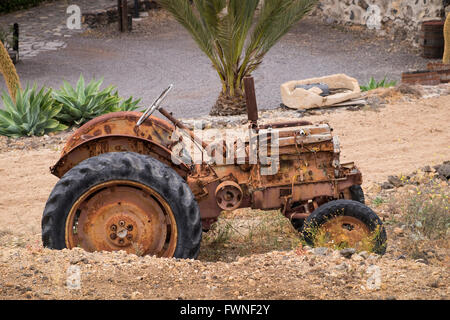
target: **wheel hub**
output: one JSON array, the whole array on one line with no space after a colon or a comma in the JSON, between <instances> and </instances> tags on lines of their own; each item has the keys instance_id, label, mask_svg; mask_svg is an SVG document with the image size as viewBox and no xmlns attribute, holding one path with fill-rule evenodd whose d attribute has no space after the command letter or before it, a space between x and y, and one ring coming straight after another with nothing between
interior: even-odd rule
<instances>
[{"instance_id":1,"label":"wheel hub","mask_svg":"<svg viewBox=\"0 0 450 320\"><path fill-rule=\"evenodd\" d=\"M335 247L347 246L357 248L364 244L363 243L371 234L368 226L358 219L350 216L338 216L328 220L323 224L322 224L316 237L316 241L320 242L321 245L328 246L337 246Z\"/></svg>"},{"instance_id":2,"label":"wheel hub","mask_svg":"<svg viewBox=\"0 0 450 320\"><path fill-rule=\"evenodd\" d=\"M105 232L107 235L109 231L109 236L107 238L113 246L114 245L123 247L131 245L135 239L136 235L133 231L137 229L136 228L137 223L133 219L123 215L119 215L111 218L106 224L107 229Z\"/></svg>"},{"instance_id":3,"label":"wheel hub","mask_svg":"<svg viewBox=\"0 0 450 320\"><path fill-rule=\"evenodd\" d=\"M79 246L88 251L109 251L124 250L129 253L133 253L141 255L150 254L161 256L172 256L176 246L177 231L175 221L169 205L164 200L161 196L148 187L129 181L125 182L111 181L104 184L94 187L81 197L73 207L69 215L66 228L66 241L68 249Z\"/></svg>"}]
</instances>

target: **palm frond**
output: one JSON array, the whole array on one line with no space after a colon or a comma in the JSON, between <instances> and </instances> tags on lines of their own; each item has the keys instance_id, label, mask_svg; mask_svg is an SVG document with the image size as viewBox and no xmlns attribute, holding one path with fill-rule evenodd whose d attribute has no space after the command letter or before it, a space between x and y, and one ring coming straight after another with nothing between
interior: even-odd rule
<instances>
[{"instance_id":1,"label":"palm frond","mask_svg":"<svg viewBox=\"0 0 450 320\"><path fill-rule=\"evenodd\" d=\"M242 89L242 79L256 69L261 63L263 58L266 54L293 25L314 8L318 0L264 0L258 15L257 8L261 1L257 0L193 0L192 7L189 0L160 0L159 3L174 16L177 21L189 32L199 47L210 59L222 82L223 88L222 92L234 96L234 89Z\"/></svg>"}]
</instances>

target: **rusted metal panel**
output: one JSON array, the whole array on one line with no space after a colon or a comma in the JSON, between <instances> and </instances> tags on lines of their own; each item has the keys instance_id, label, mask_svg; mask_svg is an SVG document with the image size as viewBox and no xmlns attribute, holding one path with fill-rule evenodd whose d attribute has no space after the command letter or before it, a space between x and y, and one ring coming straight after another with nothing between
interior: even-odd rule
<instances>
[{"instance_id":1,"label":"rusted metal panel","mask_svg":"<svg viewBox=\"0 0 450 320\"><path fill-rule=\"evenodd\" d=\"M97 137L93 137L77 145L68 152L63 155L59 160L51 169L51 173L60 178L68 171L85 159L109 152L134 152L149 155L174 168L182 177L186 177L189 168L184 164L175 165L171 160L171 151L163 146L154 141L149 140L137 137L138 136L116 135L104 135Z\"/></svg>"},{"instance_id":2,"label":"rusted metal panel","mask_svg":"<svg viewBox=\"0 0 450 320\"><path fill-rule=\"evenodd\" d=\"M68 140L62 151L62 157L80 144L95 137L107 135L120 135L133 136L144 139L153 141L158 144L168 148L172 142L170 138L175 126L159 118L151 117L144 123L140 126L136 128L136 124L142 113L138 112L126 111L128 112L118 112L106 114L98 117L88 122L79 128Z\"/></svg>"}]
</instances>

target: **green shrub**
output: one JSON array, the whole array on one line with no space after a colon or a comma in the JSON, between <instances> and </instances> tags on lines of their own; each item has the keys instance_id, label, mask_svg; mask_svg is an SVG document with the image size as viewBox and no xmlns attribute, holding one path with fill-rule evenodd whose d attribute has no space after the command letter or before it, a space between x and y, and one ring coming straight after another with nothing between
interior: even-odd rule
<instances>
[{"instance_id":1,"label":"green shrub","mask_svg":"<svg viewBox=\"0 0 450 320\"><path fill-rule=\"evenodd\" d=\"M43 87L38 93L35 84L31 90L28 86L25 90L18 89L16 95L16 102L14 103L12 98L4 91L2 98L6 110L0 110L0 134L11 137L34 136L41 136L48 133L67 129L67 126L61 124L55 118L62 108L54 104L51 94L51 88L47 91Z\"/></svg>"},{"instance_id":2,"label":"green shrub","mask_svg":"<svg viewBox=\"0 0 450 320\"><path fill-rule=\"evenodd\" d=\"M417 187L416 193L408 197L404 209L404 213L402 221L410 232L413 239L421 240L425 239L434 240L443 239L449 236L450 224L450 202L448 189L442 186L438 180L433 180L428 184Z\"/></svg>"},{"instance_id":3,"label":"green shrub","mask_svg":"<svg viewBox=\"0 0 450 320\"><path fill-rule=\"evenodd\" d=\"M141 107L137 105L140 103L141 99L135 100L133 102L133 97L131 97L126 100L122 101L120 104L114 111L134 111L140 108ZM116 95L118 95L117 90L115 94Z\"/></svg>"},{"instance_id":4,"label":"green shrub","mask_svg":"<svg viewBox=\"0 0 450 320\"><path fill-rule=\"evenodd\" d=\"M366 85L360 86L362 92L368 91L379 88L386 88L395 86L397 83L397 81L387 81L385 76L383 80L377 82L372 76L368 84Z\"/></svg>"},{"instance_id":5,"label":"green shrub","mask_svg":"<svg viewBox=\"0 0 450 320\"><path fill-rule=\"evenodd\" d=\"M60 121L68 125L80 125L100 115L112 112L121 111L130 111L139 108L137 105L141 99L134 101L132 97L124 101L119 97L117 91L113 92L115 86L110 86L100 91L100 87L104 79L98 81L92 80L86 87L84 78L81 74L75 89L66 80L59 91L54 92L54 98L62 108L61 112L57 117Z\"/></svg>"}]
</instances>

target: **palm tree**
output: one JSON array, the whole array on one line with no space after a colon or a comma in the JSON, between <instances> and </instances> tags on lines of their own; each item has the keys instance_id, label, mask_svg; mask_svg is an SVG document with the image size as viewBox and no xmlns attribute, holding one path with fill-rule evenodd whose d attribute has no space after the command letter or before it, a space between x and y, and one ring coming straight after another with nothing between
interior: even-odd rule
<instances>
[{"instance_id":1,"label":"palm tree","mask_svg":"<svg viewBox=\"0 0 450 320\"><path fill-rule=\"evenodd\" d=\"M246 107L243 85L243 78L253 72L261 63L265 55L276 42L296 23L305 15L313 9L318 0L178 0L158 0L162 7L169 11L182 26L188 31L202 51L207 55L220 78L222 85L222 89L210 115L228 115L245 113ZM258 8L261 1L260 11Z\"/></svg>"}]
</instances>

